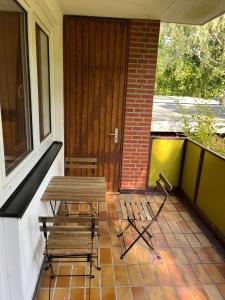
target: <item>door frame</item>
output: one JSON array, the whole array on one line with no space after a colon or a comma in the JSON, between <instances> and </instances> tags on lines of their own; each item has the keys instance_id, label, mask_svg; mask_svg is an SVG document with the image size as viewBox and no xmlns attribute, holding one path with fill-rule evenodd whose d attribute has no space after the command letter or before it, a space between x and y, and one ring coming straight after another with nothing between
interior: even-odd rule
<instances>
[{"instance_id":1,"label":"door frame","mask_svg":"<svg viewBox=\"0 0 225 300\"><path fill-rule=\"evenodd\" d=\"M123 157L124 137L125 124L126 108L126 101L127 87L128 71L129 53L130 35L130 20L127 20L127 39L126 58L126 66L124 80L124 87L123 106L122 124L122 128L121 133L122 131L121 140L120 158L119 167L119 191L118 191L120 194L122 179L122 175Z\"/></svg>"}]
</instances>

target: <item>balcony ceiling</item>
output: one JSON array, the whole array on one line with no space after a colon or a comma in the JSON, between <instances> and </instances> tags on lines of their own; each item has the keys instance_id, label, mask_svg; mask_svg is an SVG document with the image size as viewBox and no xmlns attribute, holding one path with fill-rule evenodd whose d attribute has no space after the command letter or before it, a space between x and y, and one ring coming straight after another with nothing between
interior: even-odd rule
<instances>
[{"instance_id":1,"label":"balcony ceiling","mask_svg":"<svg viewBox=\"0 0 225 300\"><path fill-rule=\"evenodd\" d=\"M112 0L57 0L62 8L65 14L73 15L106 17L121 18L148 19L155 20L159 20L164 22L181 23L197 25L201 25L222 14L225 12L225 0Z\"/></svg>"}]
</instances>

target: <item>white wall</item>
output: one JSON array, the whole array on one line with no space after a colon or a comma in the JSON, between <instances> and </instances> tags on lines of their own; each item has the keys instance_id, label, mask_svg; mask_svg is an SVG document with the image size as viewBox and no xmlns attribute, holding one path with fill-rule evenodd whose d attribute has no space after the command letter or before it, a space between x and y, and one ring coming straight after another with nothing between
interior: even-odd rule
<instances>
[{"instance_id":1,"label":"white wall","mask_svg":"<svg viewBox=\"0 0 225 300\"><path fill-rule=\"evenodd\" d=\"M43 260L43 254L44 244L43 233L41 233L39 229L38 216L50 215L51 213L50 207L40 201L40 199L52 176L59 174L62 175L59 171L59 163L61 159L62 153L60 153L49 171L40 187L36 193L32 201L26 211L22 219L19 220L19 248L21 267L22 280L23 294L23 299L28 300L32 299L34 291L38 278L40 270Z\"/></svg>"},{"instance_id":2,"label":"white wall","mask_svg":"<svg viewBox=\"0 0 225 300\"><path fill-rule=\"evenodd\" d=\"M24 8L27 12L28 18L29 63L30 69L33 138L34 149L25 160L18 165L7 177L5 173L3 148L3 141L0 116L0 208L20 183L44 153L54 140L63 141L64 134L63 111L63 45L62 38L63 24L62 26L63 17L62 13L55 0L17 0ZM31 300L34 292L43 258L43 241L42 236L39 231L38 216L42 214L46 215L50 213L49 209L40 199L50 179L54 175L63 175L64 169L64 149L62 148L35 195L22 218L23 219L4 218L0 218L0 300ZM39 136L38 95L36 57L35 23L36 21L49 36L50 46L50 68L52 133L40 144Z\"/></svg>"}]
</instances>

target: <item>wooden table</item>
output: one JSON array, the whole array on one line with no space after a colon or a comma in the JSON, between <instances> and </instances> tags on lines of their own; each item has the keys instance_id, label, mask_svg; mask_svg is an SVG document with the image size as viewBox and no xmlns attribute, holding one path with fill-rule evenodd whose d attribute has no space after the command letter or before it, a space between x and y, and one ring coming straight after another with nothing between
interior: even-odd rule
<instances>
[{"instance_id":1,"label":"wooden table","mask_svg":"<svg viewBox=\"0 0 225 300\"><path fill-rule=\"evenodd\" d=\"M91 208L93 208L92 204L97 203L106 202L106 185L104 177L89 177L67 176L56 176L51 179L42 197L42 201L49 201L54 215L55 217L55 209L53 205L52 201L58 201L68 203L85 203L89 204Z\"/></svg>"}]
</instances>

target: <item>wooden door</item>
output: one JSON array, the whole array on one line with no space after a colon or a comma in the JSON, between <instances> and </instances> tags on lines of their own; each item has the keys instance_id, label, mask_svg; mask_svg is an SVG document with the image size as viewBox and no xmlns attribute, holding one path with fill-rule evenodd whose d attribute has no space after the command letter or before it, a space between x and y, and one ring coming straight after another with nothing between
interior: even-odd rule
<instances>
[{"instance_id":1,"label":"wooden door","mask_svg":"<svg viewBox=\"0 0 225 300\"><path fill-rule=\"evenodd\" d=\"M70 16L66 16L64 20L64 60L65 112L65 157L96 157L98 160L97 168L94 172L83 170L69 170L69 175L82 175L105 176L107 183L108 191L118 191L120 183L120 170L123 130L124 94L126 83L128 28L128 23L124 20L85 18ZM113 135L118 128L118 142L116 143Z\"/></svg>"}]
</instances>

